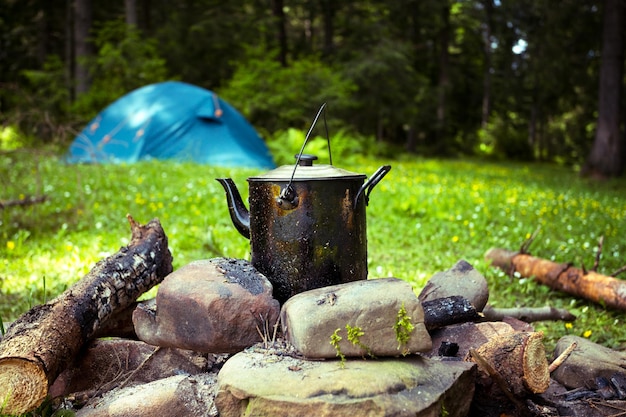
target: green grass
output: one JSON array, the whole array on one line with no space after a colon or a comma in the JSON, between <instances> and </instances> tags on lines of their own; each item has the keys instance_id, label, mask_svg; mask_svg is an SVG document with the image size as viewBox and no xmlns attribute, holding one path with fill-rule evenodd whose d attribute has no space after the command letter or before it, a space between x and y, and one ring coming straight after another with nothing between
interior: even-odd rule
<instances>
[{"instance_id":1,"label":"green grass","mask_svg":"<svg viewBox=\"0 0 626 417\"><path fill-rule=\"evenodd\" d=\"M474 160L443 160L421 159L379 160L351 158L347 165L336 159L335 165L370 175L382 164L392 164L392 170L373 191L367 213L370 277L394 276L412 282L417 292L434 273L450 268L460 259L466 260L487 277L490 287L490 303L496 307L537 306L549 305L567 308L579 317L570 329L562 323L538 323L535 328L546 331L548 348L564 334L577 334L611 347L620 347L626 340L623 314L549 289L528 279L512 278L489 266L482 257L489 248L498 247L515 250L539 227L539 234L529 249L537 256L589 267L593 264L599 236L605 237L600 272L611 273L626 263L626 183L622 180L595 182L584 180L566 168L535 164L496 163ZM152 161L132 165L78 166L65 165L53 154L36 154L22 151L0 155L0 201L44 193L49 197L45 203L26 207L13 207L0 211L0 315L5 323L14 319L33 305L55 296L88 272L98 260L115 252L130 239L130 228L124 216L129 212L140 224L159 217L168 237L175 269L193 260L221 256L249 258L249 242L237 233L230 221L223 191L214 177L232 177L247 198L247 177L259 171Z\"/></svg>"}]
</instances>

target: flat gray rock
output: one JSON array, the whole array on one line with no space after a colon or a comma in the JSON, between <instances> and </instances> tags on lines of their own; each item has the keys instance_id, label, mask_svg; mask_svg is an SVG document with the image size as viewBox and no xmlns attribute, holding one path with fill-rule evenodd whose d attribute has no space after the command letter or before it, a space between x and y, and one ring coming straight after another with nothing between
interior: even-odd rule
<instances>
[{"instance_id":1,"label":"flat gray rock","mask_svg":"<svg viewBox=\"0 0 626 417\"><path fill-rule=\"evenodd\" d=\"M117 388L108 392L101 397L96 397L90 400L86 405L76 412L76 417L150 417L157 416L180 417L218 417L214 403L216 383L216 378L215 374L206 373L193 376L179 375L161 379L145 384L123 388Z\"/></svg>"},{"instance_id":2,"label":"flat gray rock","mask_svg":"<svg viewBox=\"0 0 626 417\"><path fill-rule=\"evenodd\" d=\"M443 362L414 355L403 358L392 358L368 360L358 359L347 360L342 369L340 361L309 361L284 355L258 351L247 350L233 356L225 363L218 376L218 389L215 401L220 417L260 416L285 417L345 417L365 416L374 417L437 417L444 415L451 417L467 416L473 395L475 366L467 362Z\"/></svg>"},{"instance_id":3,"label":"flat gray rock","mask_svg":"<svg viewBox=\"0 0 626 417\"><path fill-rule=\"evenodd\" d=\"M555 358L559 355L574 342L578 345L568 357L551 375L553 379L570 389L582 387L595 387L595 377L603 377L609 380L616 373L626 376L626 354L595 343L581 337L575 336L563 336L557 343L554 353Z\"/></svg>"},{"instance_id":4,"label":"flat gray rock","mask_svg":"<svg viewBox=\"0 0 626 417\"><path fill-rule=\"evenodd\" d=\"M481 312L488 300L489 294L488 284L484 276L465 260L460 260L449 270L437 273L430 278L418 297L422 302L434 300L451 296L464 296L475 307L476 311Z\"/></svg>"},{"instance_id":5,"label":"flat gray rock","mask_svg":"<svg viewBox=\"0 0 626 417\"><path fill-rule=\"evenodd\" d=\"M306 358L333 358L338 356L337 346L342 356L396 356L409 353L428 351L431 347L431 338L424 324L424 315L422 306L414 293L410 284L397 278L386 278L358 281L315 289L298 294L287 300L281 311L281 323L286 339ZM336 347L330 343L333 337L336 341ZM361 335L357 338L353 337L357 332Z\"/></svg>"},{"instance_id":6,"label":"flat gray rock","mask_svg":"<svg viewBox=\"0 0 626 417\"><path fill-rule=\"evenodd\" d=\"M268 279L259 272L248 261L222 258L196 261L184 266L167 276L159 287L154 306L140 304L133 313L133 322L138 339L152 345L178 348L208 353L235 353L262 340L259 331L272 328L279 317L280 305L272 296L272 286Z\"/></svg>"}]
</instances>

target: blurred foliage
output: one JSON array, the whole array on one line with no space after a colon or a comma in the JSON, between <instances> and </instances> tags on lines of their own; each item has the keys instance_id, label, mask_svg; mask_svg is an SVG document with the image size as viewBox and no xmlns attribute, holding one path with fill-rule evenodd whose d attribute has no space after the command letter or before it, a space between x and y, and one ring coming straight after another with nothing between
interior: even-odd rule
<instances>
[{"instance_id":1,"label":"blurred foliage","mask_svg":"<svg viewBox=\"0 0 626 417\"><path fill-rule=\"evenodd\" d=\"M244 114L252 124L260 127L270 134L287 127L307 129L321 105L327 102L327 111L333 116L328 118L329 124L332 128L347 126L346 122L341 123L342 118L354 111L354 103L352 95L357 87L336 69L324 63L316 57L306 57L294 62L288 67L282 67L272 54L267 54L258 48L250 50L250 57L237 66L231 80L222 88L217 91Z\"/></svg>"},{"instance_id":2,"label":"blurred foliage","mask_svg":"<svg viewBox=\"0 0 626 417\"><path fill-rule=\"evenodd\" d=\"M515 0L494 3L477 0L458 2L423 1L285 2L281 15L269 3L244 1L184 0L176 3L138 2L137 27L125 27L123 2L92 2L92 55L73 57L71 2L60 7L49 2L7 2L0 10L0 81L0 124L14 126L35 141L66 143L96 112L125 93L148 83L174 78L219 92L248 118L264 137L292 128L305 130L320 104L327 102L331 132L345 131L359 138L377 138L363 141L362 146L376 146L373 153L380 153L380 143L393 145L393 150L428 155L485 155L522 160L535 159L577 166L586 158L595 134L603 2L596 0L564 0L556 9L550 1ZM92 86L87 94L74 98L74 67L77 62L90 67ZM489 113L483 113L484 100L489 98Z\"/></svg>"},{"instance_id":3,"label":"blurred foliage","mask_svg":"<svg viewBox=\"0 0 626 417\"><path fill-rule=\"evenodd\" d=\"M66 124L70 103L70 99L63 61L56 55L49 55L44 63L42 68L37 70L23 70L20 75L26 80L19 89L17 93L10 89L4 90L0 89L0 99L3 99L11 110L0 117L0 121L5 129L20 132L21 141L32 145L48 142L67 139L70 127Z\"/></svg>"},{"instance_id":4,"label":"blurred foliage","mask_svg":"<svg viewBox=\"0 0 626 417\"><path fill-rule=\"evenodd\" d=\"M364 157L388 156L387 152L393 148L377 144L374 138L351 134L344 130L340 130L335 133L329 132L329 137L312 134L305 147L303 153L312 154L318 157L318 163L330 163L331 155L333 165L338 166L357 163ZM300 151L305 142L306 132L298 129L289 129L284 131L278 131L267 140L267 145L271 152L277 165L286 165L295 164L295 157ZM323 129L323 121L319 121L316 132L322 133Z\"/></svg>"},{"instance_id":5,"label":"blurred foliage","mask_svg":"<svg viewBox=\"0 0 626 417\"><path fill-rule=\"evenodd\" d=\"M93 42L98 52L94 57L82 57L83 64L87 66L91 79L91 87L88 92L79 96L72 106L72 112L83 120L88 120L96 116L99 111L128 92L145 85L167 80L168 76L165 60L159 56L159 48L156 40L141 35L137 28L118 21L107 21L94 31Z\"/></svg>"}]
</instances>

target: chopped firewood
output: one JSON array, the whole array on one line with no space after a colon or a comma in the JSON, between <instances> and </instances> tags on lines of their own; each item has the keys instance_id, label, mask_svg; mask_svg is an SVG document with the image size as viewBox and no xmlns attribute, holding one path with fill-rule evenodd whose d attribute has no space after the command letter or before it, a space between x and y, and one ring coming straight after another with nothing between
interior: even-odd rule
<instances>
[{"instance_id":1,"label":"chopped firewood","mask_svg":"<svg viewBox=\"0 0 626 417\"><path fill-rule=\"evenodd\" d=\"M470 349L469 353L471 356L473 361L476 362L481 370L494 380L500 390L515 407L518 414L524 417L528 416L529 414L527 409L519 398L514 395L510 390L508 385L503 376L485 359L474 349Z\"/></svg>"},{"instance_id":2,"label":"chopped firewood","mask_svg":"<svg viewBox=\"0 0 626 417\"><path fill-rule=\"evenodd\" d=\"M86 276L56 298L43 305L34 307L13 323L0 343L0 398L3 413L20 414L31 411L41 404L48 392L48 387L74 358L84 344L91 339L101 325L116 312L125 308L132 303L143 293L158 283L172 271L172 258L167 245L167 238L158 220L153 220L144 226L140 225L128 215L132 236L130 243L115 254L97 263Z\"/></svg>"},{"instance_id":3,"label":"chopped firewood","mask_svg":"<svg viewBox=\"0 0 626 417\"><path fill-rule=\"evenodd\" d=\"M430 301L421 302L424 312L424 323L428 331L447 326L453 324L479 320L481 316L470 302L465 297L459 296L452 296L435 299Z\"/></svg>"},{"instance_id":4,"label":"chopped firewood","mask_svg":"<svg viewBox=\"0 0 626 417\"><path fill-rule=\"evenodd\" d=\"M539 282L557 290L593 301L615 309L626 310L626 281L621 280L592 271L585 272L568 264L562 264L507 250L493 248L486 253L485 258L492 261L492 265L496 266L511 274L517 273L522 277L533 278Z\"/></svg>"},{"instance_id":5,"label":"chopped firewood","mask_svg":"<svg viewBox=\"0 0 626 417\"><path fill-rule=\"evenodd\" d=\"M529 323L540 321L563 321L570 322L575 320L577 318L573 314L566 310L547 306L542 307L495 308L488 305L484 308L482 313L487 321L500 321L506 317L510 317Z\"/></svg>"},{"instance_id":6,"label":"chopped firewood","mask_svg":"<svg viewBox=\"0 0 626 417\"><path fill-rule=\"evenodd\" d=\"M507 383L508 390L517 397L522 398L528 395L545 392L548 388L550 380L550 375L544 347L542 340L544 335L540 332L515 332L496 336L475 350L483 360L490 364ZM475 361L471 353L465 359Z\"/></svg>"}]
</instances>

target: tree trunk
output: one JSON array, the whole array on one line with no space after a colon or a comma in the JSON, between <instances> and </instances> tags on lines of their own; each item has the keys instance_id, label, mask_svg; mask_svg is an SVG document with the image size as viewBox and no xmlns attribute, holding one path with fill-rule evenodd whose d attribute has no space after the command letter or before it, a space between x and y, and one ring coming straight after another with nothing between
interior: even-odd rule
<instances>
[{"instance_id":1,"label":"tree trunk","mask_svg":"<svg viewBox=\"0 0 626 417\"><path fill-rule=\"evenodd\" d=\"M320 2L323 19L324 40L323 53L326 57L332 54L334 50L334 19L336 8L337 3L333 0L321 0Z\"/></svg>"},{"instance_id":2,"label":"tree trunk","mask_svg":"<svg viewBox=\"0 0 626 417\"><path fill-rule=\"evenodd\" d=\"M482 119L481 124L482 130L486 128L488 124L491 111L491 89L492 79L491 75L492 65L492 50L491 43L493 20L493 0L484 0L483 4L485 12L485 17L483 37L484 66L483 71L483 89L482 112Z\"/></svg>"},{"instance_id":3,"label":"tree trunk","mask_svg":"<svg viewBox=\"0 0 626 417\"><path fill-rule=\"evenodd\" d=\"M411 124L406 134L405 150L409 153L416 153L417 149L417 137L414 126Z\"/></svg>"},{"instance_id":4,"label":"tree trunk","mask_svg":"<svg viewBox=\"0 0 626 417\"><path fill-rule=\"evenodd\" d=\"M442 26L439 33L439 78L437 92L437 112L436 116L437 126L437 142L434 146L439 153L445 149L445 145L443 141L445 137L447 117L447 105L446 101L448 93L450 81L449 76L449 54L448 50L449 46L450 30L450 7L447 1L442 7L441 12Z\"/></svg>"},{"instance_id":5,"label":"tree trunk","mask_svg":"<svg viewBox=\"0 0 626 417\"><path fill-rule=\"evenodd\" d=\"M620 104L622 85L623 59L623 17L625 8L622 0L606 0L603 21L603 40L599 87L598 112L598 119L594 143L582 173L586 175L609 176L617 176L621 174L623 169L622 150L622 137L620 129Z\"/></svg>"},{"instance_id":6,"label":"tree trunk","mask_svg":"<svg viewBox=\"0 0 626 417\"><path fill-rule=\"evenodd\" d=\"M90 45L88 41L92 22L92 7L91 0L74 0L74 64L75 86L75 92L77 96L88 91L90 83L88 69L81 61L86 57L90 55L91 51Z\"/></svg>"},{"instance_id":7,"label":"tree trunk","mask_svg":"<svg viewBox=\"0 0 626 417\"><path fill-rule=\"evenodd\" d=\"M38 5L40 8L40 17L37 21L38 38L37 59L40 66L43 66L47 58L51 46L49 45L51 36L50 23L50 11L51 5L49 1L41 1Z\"/></svg>"},{"instance_id":8,"label":"tree trunk","mask_svg":"<svg viewBox=\"0 0 626 417\"><path fill-rule=\"evenodd\" d=\"M153 220L143 227L128 216L132 233L131 242L115 254L98 263L86 276L56 298L45 304L33 308L11 325L0 343L0 392L5 397L0 399L5 413L19 414L31 411L41 404L48 392L48 387L73 359L81 348L97 331L101 324L119 310L123 309L135 301L137 297L158 283L172 271L171 256L167 244L167 238L158 220Z\"/></svg>"},{"instance_id":9,"label":"tree trunk","mask_svg":"<svg viewBox=\"0 0 626 417\"><path fill-rule=\"evenodd\" d=\"M124 0L125 8L125 20L127 25L132 25L138 28L137 9L137 0Z\"/></svg>"},{"instance_id":10,"label":"tree trunk","mask_svg":"<svg viewBox=\"0 0 626 417\"><path fill-rule=\"evenodd\" d=\"M76 95L74 84L75 77L74 34L73 28L74 26L73 0L65 0L65 24L64 33L65 37L64 46L64 65L66 74L65 77L65 86L68 92L70 105L75 99Z\"/></svg>"},{"instance_id":11,"label":"tree trunk","mask_svg":"<svg viewBox=\"0 0 626 417\"><path fill-rule=\"evenodd\" d=\"M588 272L575 268L568 264L562 264L503 249L491 249L486 253L485 258L492 261L492 265L499 267L508 273L518 272L522 277L533 278L537 281L554 289L558 290L596 302L601 303L605 306L622 310L626 310L626 281L599 274L593 271Z\"/></svg>"},{"instance_id":12,"label":"tree trunk","mask_svg":"<svg viewBox=\"0 0 626 417\"><path fill-rule=\"evenodd\" d=\"M278 42L279 52L278 60L283 67L287 67L287 43L286 20L284 10L284 4L283 0L272 0L272 11L274 18L276 26L276 38Z\"/></svg>"}]
</instances>

